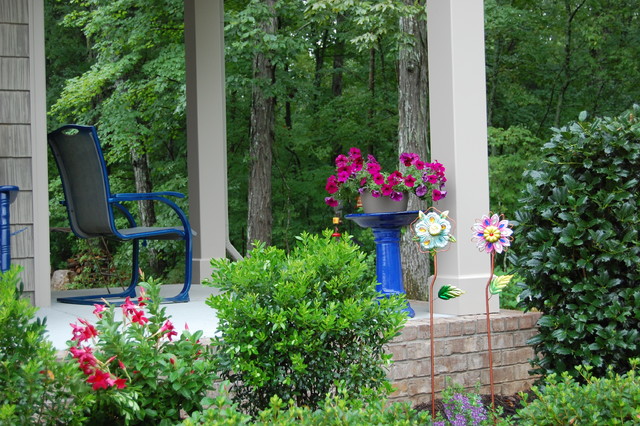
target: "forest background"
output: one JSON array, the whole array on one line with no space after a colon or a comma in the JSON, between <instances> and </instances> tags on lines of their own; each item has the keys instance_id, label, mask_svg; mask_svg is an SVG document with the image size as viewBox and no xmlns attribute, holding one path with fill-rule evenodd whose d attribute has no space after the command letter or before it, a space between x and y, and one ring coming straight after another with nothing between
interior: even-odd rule
<instances>
[{"instance_id":1,"label":"forest background","mask_svg":"<svg viewBox=\"0 0 640 426\"><path fill-rule=\"evenodd\" d=\"M389 168L397 168L398 151L412 151L429 158L426 20L423 1L394 0L362 1L344 0L225 0L225 34L229 223L231 243L244 254L256 238L289 250L302 230L317 232L332 226L333 209L324 204L326 178L333 172L335 156L354 146L374 155ZM45 0L47 75L49 131L68 123L96 125L102 141L114 192L143 192L175 190L187 193L183 0ZM581 110L597 116L618 114L640 100L640 13L634 0L485 0L485 27L487 106L491 209L509 216L518 208L518 196L524 185L522 173L537 157L551 130L577 118ZM81 276L75 281L99 287L119 281L119 270L126 274L130 248L105 241L80 240L65 232L52 232L52 264L55 269L74 268ZM181 282L178 247L168 242L150 242L144 260L152 274L168 282ZM49 161L51 228L58 231L68 228L57 171ZM163 224L171 220L170 212L140 204L139 212L143 225ZM372 236L347 222L340 227L355 236L365 250L373 251Z\"/></svg>"}]
</instances>

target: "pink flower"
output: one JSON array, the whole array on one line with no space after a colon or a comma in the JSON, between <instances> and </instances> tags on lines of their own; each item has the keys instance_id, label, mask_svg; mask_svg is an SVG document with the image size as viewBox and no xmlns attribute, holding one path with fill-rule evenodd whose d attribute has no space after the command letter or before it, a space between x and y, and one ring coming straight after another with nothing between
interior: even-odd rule
<instances>
[{"instance_id":1,"label":"pink flower","mask_svg":"<svg viewBox=\"0 0 640 426\"><path fill-rule=\"evenodd\" d=\"M404 196L402 192L394 191L389 195L389 198L395 201L400 201L402 200Z\"/></svg>"},{"instance_id":2,"label":"pink flower","mask_svg":"<svg viewBox=\"0 0 640 426\"><path fill-rule=\"evenodd\" d=\"M393 185L387 184L382 185L382 186L380 191L383 196L390 196L393 191Z\"/></svg>"},{"instance_id":3,"label":"pink flower","mask_svg":"<svg viewBox=\"0 0 640 426\"><path fill-rule=\"evenodd\" d=\"M345 157L347 156L341 154L336 157L335 163L337 167L343 167L347 165L349 161L348 157Z\"/></svg>"},{"instance_id":4,"label":"pink flower","mask_svg":"<svg viewBox=\"0 0 640 426\"><path fill-rule=\"evenodd\" d=\"M85 374L89 375L97 364L97 360L94 355L91 348L87 346L84 347L78 346L76 347L71 347L69 350L73 357L73 358L77 359L80 368Z\"/></svg>"},{"instance_id":5,"label":"pink flower","mask_svg":"<svg viewBox=\"0 0 640 426\"><path fill-rule=\"evenodd\" d=\"M413 187L415 184L416 180L413 176L409 174L410 175L405 176L404 181L405 185L408 187Z\"/></svg>"},{"instance_id":6,"label":"pink flower","mask_svg":"<svg viewBox=\"0 0 640 426\"><path fill-rule=\"evenodd\" d=\"M123 313L123 315L128 316L129 313L134 311L136 310L136 306L130 299L130 297L126 297L125 302L121 305Z\"/></svg>"},{"instance_id":7,"label":"pink flower","mask_svg":"<svg viewBox=\"0 0 640 426\"><path fill-rule=\"evenodd\" d=\"M337 184L337 180L336 176L332 175L327 179L327 183L325 187L326 190L329 194L333 194L339 190L339 188Z\"/></svg>"},{"instance_id":8,"label":"pink flower","mask_svg":"<svg viewBox=\"0 0 640 426\"><path fill-rule=\"evenodd\" d=\"M92 375L87 378L87 382L93 385L92 386L93 390L97 390L101 388L103 389L107 389L112 386L116 382L112 379L110 374L96 369L93 375Z\"/></svg>"},{"instance_id":9,"label":"pink flower","mask_svg":"<svg viewBox=\"0 0 640 426\"><path fill-rule=\"evenodd\" d=\"M447 192L446 191L442 191L435 189L434 188L432 195L432 200L434 201L438 201L446 197Z\"/></svg>"},{"instance_id":10,"label":"pink flower","mask_svg":"<svg viewBox=\"0 0 640 426\"><path fill-rule=\"evenodd\" d=\"M69 325L73 328L72 332L73 336L71 340L81 342L88 340L98 335L97 329L91 324L87 321L83 319L78 320L85 326L83 327L78 325L74 323Z\"/></svg>"},{"instance_id":11,"label":"pink flower","mask_svg":"<svg viewBox=\"0 0 640 426\"><path fill-rule=\"evenodd\" d=\"M510 246L511 236L513 232L511 228L508 220L502 218L494 213L491 217L484 215L480 221L476 222L472 228L474 233L472 239L473 241L477 242L477 246L481 251L502 253Z\"/></svg>"},{"instance_id":12,"label":"pink flower","mask_svg":"<svg viewBox=\"0 0 640 426\"><path fill-rule=\"evenodd\" d=\"M328 206L333 207L337 207L339 203L338 203L337 199L336 201L333 197L325 197L325 202Z\"/></svg>"},{"instance_id":13,"label":"pink flower","mask_svg":"<svg viewBox=\"0 0 640 426\"><path fill-rule=\"evenodd\" d=\"M134 310L131 316L131 319L132 323L140 323L138 324L143 325L145 324L149 321L147 317L144 316L144 311L140 310Z\"/></svg>"},{"instance_id":14,"label":"pink flower","mask_svg":"<svg viewBox=\"0 0 640 426\"><path fill-rule=\"evenodd\" d=\"M171 341L173 336L177 336L178 333L175 330L174 326L171 322L170 320L166 320L166 321L163 325L160 330L160 334L165 333L163 332L168 331L167 336L170 341Z\"/></svg>"},{"instance_id":15,"label":"pink flower","mask_svg":"<svg viewBox=\"0 0 640 426\"><path fill-rule=\"evenodd\" d=\"M378 174L372 176L372 178L375 184L379 185L383 185L385 181L385 179L383 175L378 173Z\"/></svg>"},{"instance_id":16,"label":"pink flower","mask_svg":"<svg viewBox=\"0 0 640 426\"><path fill-rule=\"evenodd\" d=\"M122 378L119 378L114 381L114 385L118 388L116 389L124 389L126 386L126 379Z\"/></svg>"},{"instance_id":17,"label":"pink flower","mask_svg":"<svg viewBox=\"0 0 640 426\"><path fill-rule=\"evenodd\" d=\"M98 318L102 318L102 312L106 310L106 309L105 305L99 304L94 304L95 310L94 308L93 314L97 316Z\"/></svg>"}]
</instances>

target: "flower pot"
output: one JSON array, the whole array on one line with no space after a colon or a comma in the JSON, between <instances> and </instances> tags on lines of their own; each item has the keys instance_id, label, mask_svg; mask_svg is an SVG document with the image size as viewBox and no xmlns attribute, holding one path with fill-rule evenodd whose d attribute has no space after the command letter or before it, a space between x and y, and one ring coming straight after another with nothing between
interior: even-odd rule
<instances>
[{"instance_id":1,"label":"flower pot","mask_svg":"<svg viewBox=\"0 0 640 426\"><path fill-rule=\"evenodd\" d=\"M370 192L371 191L366 190L361 193L361 199L364 213L377 213L400 212L407 210L408 202L408 193L403 193L403 198L397 202L387 196L373 197Z\"/></svg>"}]
</instances>

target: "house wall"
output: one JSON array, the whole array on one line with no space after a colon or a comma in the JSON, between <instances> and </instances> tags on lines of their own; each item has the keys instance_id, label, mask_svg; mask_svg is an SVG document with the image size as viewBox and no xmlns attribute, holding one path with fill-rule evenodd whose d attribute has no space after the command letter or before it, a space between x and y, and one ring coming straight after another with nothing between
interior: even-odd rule
<instances>
[{"instance_id":1,"label":"house wall","mask_svg":"<svg viewBox=\"0 0 640 426\"><path fill-rule=\"evenodd\" d=\"M26 295L36 304L46 306L50 303L49 282L48 203L47 191L46 138L46 115L44 76L44 29L42 0L0 0L0 185L17 185L20 189L16 200L11 206L11 232L16 234L11 238L12 262L25 267L22 276Z\"/></svg>"}]
</instances>

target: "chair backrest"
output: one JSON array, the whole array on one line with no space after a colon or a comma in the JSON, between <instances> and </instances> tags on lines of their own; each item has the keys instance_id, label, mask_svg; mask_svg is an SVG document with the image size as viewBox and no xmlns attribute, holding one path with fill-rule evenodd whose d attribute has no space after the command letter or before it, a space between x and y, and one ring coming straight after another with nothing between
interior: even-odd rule
<instances>
[{"instance_id":1,"label":"chair backrest","mask_svg":"<svg viewBox=\"0 0 640 426\"><path fill-rule=\"evenodd\" d=\"M113 234L113 214L108 199L111 195L105 162L95 128L90 126L66 125L48 134L48 143L52 151L60 174L71 227L76 235L83 238L88 238Z\"/></svg>"}]
</instances>

